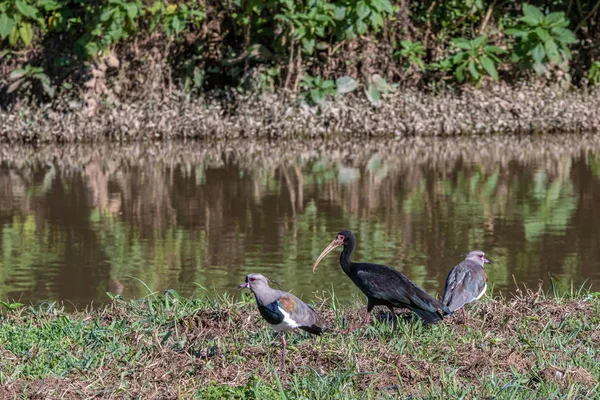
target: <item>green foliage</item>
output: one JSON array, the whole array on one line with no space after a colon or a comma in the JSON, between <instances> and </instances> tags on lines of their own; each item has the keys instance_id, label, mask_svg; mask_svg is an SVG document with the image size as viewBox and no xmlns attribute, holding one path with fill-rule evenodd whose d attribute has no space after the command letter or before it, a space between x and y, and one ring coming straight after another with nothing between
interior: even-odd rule
<instances>
[{"instance_id":1,"label":"green foliage","mask_svg":"<svg viewBox=\"0 0 600 400\"><path fill-rule=\"evenodd\" d=\"M11 312L16 310L22 307L24 307L24 304L16 302L11 302L13 303L8 302L0 301L0 305L2 305L7 311Z\"/></svg>"},{"instance_id":2,"label":"green foliage","mask_svg":"<svg viewBox=\"0 0 600 400\"><path fill-rule=\"evenodd\" d=\"M37 2L32 0L5 0L0 2L0 38L4 40L7 39L11 46L16 47L20 40L25 46L30 46L34 38L34 28L38 27L44 31L48 28L41 12L53 11L59 8L58 3L54 0L38 0Z\"/></svg>"},{"instance_id":3,"label":"green foliage","mask_svg":"<svg viewBox=\"0 0 600 400\"><path fill-rule=\"evenodd\" d=\"M513 27L506 30L507 34L514 36L518 42L512 57L516 61L524 60L531 63L535 71L540 75L546 71L549 63L559 64L568 63L572 57L569 45L577 42L573 32L568 29L569 21L566 17L564 12L554 12L544 15L540 9L532 5L523 4L523 16L519 18L519 23Z\"/></svg>"},{"instance_id":4,"label":"green foliage","mask_svg":"<svg viewBox=\"0 0 600 400\"><path fill-rule=\"evenodd\" d=\"M454 69L454 74L460 83L466 79L467 72L474 83L478 84L485 74L491 76L494 80L498 80L498 74L496 66L501 61L496 55L505 53L506 51L498 47L491 45L487 45L488 37L484 35L472 40L468 40L463 38L454 39L451 45L459 51L449 58Z\"/></svg>"},{"instance_id":5,"label":"green foliage","mask_svg":"<svg viewBox=\"0 0 600 400\"><path fill-rule=\"evenodd\" d=\"M600 61L594 61L591 66L588 73L588 79L590 84L594 86L596 86L600 85Z\"/></svg>"},{"instance_id":6,"label":"green foliage","mask_svg":"<svg viewBox=\"0 0 600 400\"><path fill-rule=\"evenodd\" d=\"M199 8L201 3L193 2L188 5L185 3L173 4L169 4L162 0L156 0L148 9L149 14L151 15L150 32L153 32L157 26L162 26L164 33L168 36L180 35L186 29L188 24L198 28L206 16L205 12Z\"/></svg>"},{"instance_id":7,"label":"green foliage","mask_svg":"<svg viewBox=\"0 0 600 400\"><path fill-rule=\"evenodd\" d=\"M401 49L395 52L394 57L403 57L403 67L406 71L410 66L411 64L416 65L420 70L425 70L426 66L422 59L425 54L421 41L414 42L407 40L400 41Z\"/></svg>"},{"instance_id":8,"label":"green foliage","mask_svg":"<svg viewBox=\"0 0 600 400\"><path fill-rule=\"evenodd\" d=\"M569 46L576 42L574 32L581 36L577 55L584 54L590 46L591 28L599 11L587 2L577 2L577 12L564 1L539 1L535 6L485 0L450 0L442 2L403 2L388 0L233 0L226 2L207 3L194 0L0 0L0 43L15 52L34 46L37 53L51 60L36 60L34 64L43 64L55 83L74 76L84 64L110 51L117 53L131 51L133 42L147 44L156 40L160 61L170 65L160 70L172 76L164 78L189 93L211 87L245 85L252 79L254 87L274 90L276 85L290 81L276 78L283 74L295 78L301 70L331 80L354 71L364 61L366 43L382 42L383 48L394 47L393 52L381 51L369 55L370 74L389 64L392 57L398 59L403 68L393 68L387 77L393 81L407 79L409 69L422 72L426 85L431 78L444 81L452 74L460 81L470 79L477 85L485 74L498 80L499 51L470 47L482 37L470 39L487 31L494 32L495 41L504 40L506 32L512 36L506 47L516 46L512 52L513 68L533 68L540 74L554 64L566 69L572 56ZM364 82L370 101L376 104L382 92ZM572 76L583 76L586 70L596 71L586 58L575 65L584 69ZM408 33L401 27L409 23L411 40L395 41ZM459 49L457 55L437 61L454 49ZM572 18L574 31L570 30L566 12ZM144 61L123 64L127 67L142 65ZM264 50L258 57L253 53L257 46ZM438 74L425 74L426 69L438 71ZM547 9L562 10L546 14Z\"/></svg>"},{"instance_id":9,"label":"green foliage","mask_svg":"<svg viewBox=\"0 0 600 400\"><path fill-rule=\"evenodd\" d=\"M343 94L351 92L357 89L358 85L357 81L352 78L348 76L342 76L344 77L337 78L336 81L337 93L339 94Z\"/></svg>"},{"instance_id":10,"label":"green foliage","mask_svg":"<svg viewBox=\"0 0 600 400\"><path fill-rule=\"evenodd\" d=\"M301 42L304 54L311 55L315 52L315 49L322 50L327 48L334 37L338 40L352 39L365 34L370 30L377 32L384 26L385 19L393 14L393 9L389 0L343 0L332 3L322 0L310 0L305 3L288 0L280 0L282 11L276 15L275 19L282 22L289 27L289 32L293 34L294 40Z\"/></svg>"},{"instance_id":11,"label":"green foliage","mask_svg":"<svg viewBox=\"0 0 600 400\"><path fill-rule=\"evenodd\" d=\"M381 76L377 74L371 77L371 82L365 90L367 98L373 106L378 106L384 96L391 93L395 90L395 86L388 84L386 80Z\"/></svg>"},{"instance_id":12,"label":"green foliage","mask_svg":"<svg viewBox=\"0 0 600 400\"><path fill-rule=\"evenodd\" d=\"M338 28L338 37L342 39L353 39L358 36L365 35L371 29L376 33L384 26L385 20L393 14L393 8L390 0L344 0L339 2L339 6L336 7L336 21L340 21Z\"/></svg>"},{"instance_id":13,"label":"green foliage","mask_svg":"<svg viewBox=\"0 0 600 400\"><path fill-rule=\"evenodd\" d=\"M288 26L294 40L301 42L303 52L309 55L313 54L316 48L323 46L326 42L319 43L320 46L317 46L317 41L326 39L330 30L335 27L334 17L339 17L339 15L335 15L336 9L335 5L329 3L323 0L309 0L304 8L303 3L292 0L284 0L282 13L276 15L275 19L283 23Z\"/></svg>"},{"instance_id":14,"label":"green foliage","mask_svg":"<svg viewBox=\"0 0 600 400\"><path fill-rule=\"evenodd\" d=\"M138 27L137 20L145 11L140 0L134 0L130 1L122 0L109 0L105 2L98 8L93 8L89 14L89 20L85 22L86 32L77 42L77 48L78 54L82 57L94 57L111 45L128 38L135 33Z\"/></svg>"},{"instance_id":15,"label":"green foliage","mask_svg":"<svg viewBox=\"0 0 600 400\"><path fill-rule=\"evenodd\" d=\"M49 77L44 72L43 68L39 67L33 67L28 65L24 68L20 68L12 71L9 76L9 82L11 82L7 89L8 94L18 91L24 91L30 94L35 87L39 85L44 93L51 98L54 96L55 89L52 85Z\"/></svg>"},{"instance_id":16,"label":"green foliage","mask_svg":"<svg viewBox=\"0 0 600 400\"><path fill-rule=\"evenodd\" d=\"M301 99L315 105L321 104L329 98L337 94L335 82L331 80L325 80L320 77L321 76L313 77L307 75L302 78L301 86L305 91L300 94L300 99Z\"/></svg>"}]
</instances>

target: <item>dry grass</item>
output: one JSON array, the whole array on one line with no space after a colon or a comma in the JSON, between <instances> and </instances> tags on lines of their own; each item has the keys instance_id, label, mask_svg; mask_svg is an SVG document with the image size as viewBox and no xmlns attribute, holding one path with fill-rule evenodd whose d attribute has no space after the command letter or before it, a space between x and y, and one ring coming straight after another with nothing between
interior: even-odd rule
<instances>
[{"instance_id":1,"label":"dry grass","mask_svg":"<svg viewBox=\"0 0 600 400\"><path fill-rule=\"evenodd\" d=\"M115 300L105 308L67 314L52 307L19 310L5 316L0 325L0 398L7 398L109 398L279 398L284 394L290 398L375 398L387 397L448 398L471 397L476 393L483 398L589 398L599 395L598 378L600 374L600 299L597 293L577 293L561 297L525 290L511 299L489 299L470 307L468 321L463 325L462 316L450 318L442 324L426 327L407 318L395 333L382 310L373 324L348 333L340 333L359 320L362 312L354 305L341 306L327 297L315 305L332 329L319 339L302 334L290 335L285 374L278 374L280 343L260 317L251 298L233 299L209 297L193 300L182 299L172 292L136 301Z\"/></svg>"}]
</instances>

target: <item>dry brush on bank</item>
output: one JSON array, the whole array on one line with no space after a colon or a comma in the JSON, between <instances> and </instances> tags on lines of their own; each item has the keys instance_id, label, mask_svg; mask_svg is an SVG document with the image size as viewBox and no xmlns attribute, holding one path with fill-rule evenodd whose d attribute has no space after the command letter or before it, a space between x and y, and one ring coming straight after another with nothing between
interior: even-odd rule
<instances>
[{"instance_id":1,"label":"dry brush on bank","mask_svg":"<svg viewBox=\"0 0 600 400\"><path fill-rule=\"evenodd\" d=\"M372 137L440 136L585 132L592 133L600 131L600 92L556 92L547 88L524 87L519 89L498 86L486 91L464 91L460 94L425 94L417 91L399 92L389 96L377 107L372 107L368 101L357 98L349 98L324 104L318 108L292 106L278 95L237 96L229 102L213 100L209 101L180 98L164 100L150 96L143 101L102 106L91 113L84 104L74 103L64 109L41 109L24 106L8 112L0 110L0 140L12 142L50 143L54 142L117 141L180 139L291 138L320 138L341 136Z\"/></svg>"}]
</instances>

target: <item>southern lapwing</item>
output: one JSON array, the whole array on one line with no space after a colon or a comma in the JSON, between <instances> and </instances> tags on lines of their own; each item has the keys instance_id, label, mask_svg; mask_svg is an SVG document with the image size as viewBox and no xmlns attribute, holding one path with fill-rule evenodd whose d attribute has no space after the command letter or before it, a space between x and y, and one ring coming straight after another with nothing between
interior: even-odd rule
<instances>
[{"instance_id":1,"label":"southern lapwing","mask_svg":"<svg viewBox=\"0 0 600 400\"><path fill-rule=\"evenodd\" d=\"M464 320L466 321L466 314L464 306L481 298L484 294L487 288L487 277L484 267L485 263L491 263L485 256L484 252L479 250L473 250L467 254L465 260L456 265L450 272L446 280L443 299L443 304L449 308L452 313L462 307Z\"/></svg>"},{"instance_id":2,"label":"southern lapwing","mask_svg":"<svg viewBox=\"0 0 600 400\"><path fill-rule=\"evenodd\" d=\"M273 328L281 337L283 345L282 360L281 368L284 370L285 366L286 342L284 333L299 328L315 335L322 335L324 328L324 324L316 312L312 308L290 293L274 289L269 286L267 278L260 274L248 274L244 283L239 285L237 289L249 288L254 294L260 314Z\"/></svg>"}]
</instances>

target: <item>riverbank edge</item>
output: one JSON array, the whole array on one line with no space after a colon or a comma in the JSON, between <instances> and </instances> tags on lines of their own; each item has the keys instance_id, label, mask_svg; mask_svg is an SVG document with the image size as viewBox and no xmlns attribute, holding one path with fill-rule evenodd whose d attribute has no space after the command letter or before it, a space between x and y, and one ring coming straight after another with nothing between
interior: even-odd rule
<instances>
[{"instance_id":1,"label":"riverbank edge","mask_svg":"<svg viewBox=\"0 0 600 400\"><path fill-rule=\"evenodd\" d=\"M484 397L545 398L567 394L592 398L599 395L600 293L582 290L561 296L518 289L511 299L499 297L468 306L468 318L466 322L459 316L447 318L443 324L423 327L420 322L405 320L393 333L387 312L375 310L375 322L350 333L340 332L363 322L364 305L357 302L340 304L329 294L317 295L312 303L330 329L320 339L303 333L288 334L288 353L285 373L278 371L281 350L279 340L260 317L251 294L236 300L227 296L207 296L192 300L179 297L176 292L153 293L140 300L124 300L112 295L113 301L106 306L68 313L51 303L6 311L0 320L0 397L5 398L80 398L84 397L107 398L262 398L324 398L332 395L353 397L366 393L403 398L447 398L477 393Z\"/></svg>"},{"instance_id":2,"label":"riverbank edge","mask_svg":"<svg viewBox=\"0 0 600 400\"><path fill-rule=\"evenodd\" d=\"M150 94L144 98L129 102L105 101L84 104L75 100L52 106L32 106L20 105L0 112L0 141L12 143L52 143L163 140L183 139L298 138L324 138L342 136L365 137L457 136L583 132L596 133L600 131L600 90L589 92L585 90L560 91L555 88L528 86L513 88L499 85L488 89L432 94L410 90L399 90L383 98L378 106L374 106L361 96L348 96L314 107L299 105L293 96L285 94L255 94L247 95L230 93L211 100L181 96L166 98Z\"/></svg>"}]
</instances>

